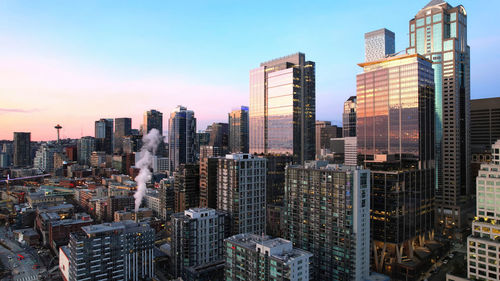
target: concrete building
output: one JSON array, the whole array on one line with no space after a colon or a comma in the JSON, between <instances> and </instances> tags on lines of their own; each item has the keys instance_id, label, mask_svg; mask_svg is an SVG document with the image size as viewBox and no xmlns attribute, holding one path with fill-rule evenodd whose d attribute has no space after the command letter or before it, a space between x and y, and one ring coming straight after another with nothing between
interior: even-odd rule
<instances>
[{"instance_id":1,"label":"concrete building","mask_svg":"<svg viewBox=\"0 0 500 281\"><path fill-rule=\"evenodd\" d=\"M249 119L249 153L254 154L288 154L294 156L294 162L301 163L306 160L314 160L315 154L315 63L311 61L306 61L304 53L297 53L259 64L261 66L250 71L250 96Z\"/></svg>"},{"instance_id":2,"label":"concrete building","mask_svg":"<svg viewBox=\"0 0 500 281\"><path fill-rule=\"evenodd\" d=\"M61 251L65 254L60 255L60 268L70 268L67 271L68 281L85 280L132 280L136 281L154 278L153 252L154 242L154 231L147 223L138 223L131 221L122 221L124 222L109 223L86 226L82 227L82 232L71 233L66 253L64 247ZM64 276L65 270L62 271Z\"/></svg>"},{"instance_id":3,"label":"concrete building","mask_svg":"<svg viewBox=\"0 0 500 281\"><path fill-rule=\"evenodd\" d=\"M466 228L466 214L471 211L469 170L470 164L470 49L467 42L467 13L462 4L454 7L442 0L432 0L409 21L409 46L407 50L407 54L419 54L432 61L432 67L434 71L435 98L435 144L436 196L436 226L439 234L447 237L457 235Z\"/></svg>"},{"instance_id":4,"label":"concrete building","mask_svg":"<svg viewBox=\"0 0 500 281\"><path fill-rule=\"evenodd\" d=\"M124 211L126 210L116 211L114 214L114 222L126 221L127 220L138 221L142 221L143 219L147 219L153 217L153 211L149 208L138 208L140 209L136 212L132 210L133 211Z\"/></svg>"},{"instance_id":5,"label":"concrete building","mask_svg":"<svg viewBox=\"0 0 500 281\"><path fill-rule=\"evenodd\" d=\"M247 106L241 106L241 108L233 111L228 114L229 132L229 153L249 153L249 136L248 138L249 130L249 119L248 110L249 110Z\"/></svg>"},{"instance_id":6,"label":"concrete building","mask_svg":"<svg viewBox=\"0 0 500 281\"><path fill-rule=\"evenodd\" d=\"M476 181L477 189L476 193L477 207L476 217L472 224L472 235L468 237L467 250L468 254L467 258L468 278L475 280L500 280L500 223L500 139L492 146L492 162L488 164L482 164Z\"/></svg>"},{"instance_id":7,"label":"concrete building","mask_svg":"<svg viewBox=\"0 0 500 281\"><path fill-rule=\"evenodd\" d=\"M31 148L31 132L14 132L13 139L13 147L14 151L13 156L13 162L15 167L24 167L32 165Z\"/></svg>"},{"instance_id":8,"label":"concrete building","mask_svg":"<svg viewBox=\"0 0 500 281\"><path fill-rule=\"evenodd\" d=\"M169 177L161 180L160 183L159 193L160 205L160 212L159 217L164 221L170 220L170 216L175 212L175 200L174 181L174 177Z\"/></svg>"},{"instance_id":9,"label":"concrete building","mask_svg":"<svg viewBox=\"0 0 500 281\"><path fill-rule=\"evenodd\" d=\"M369 277L370 263L370 171L349 166L329 165L322 161L313 161L301 166L297 165L288 166L286 171L284 217L285 238L293 242L293 246L313 253L311 272L314 280L354 280L363 281Z\"/></svg>"},{"instance_id":10,"label":"concrete building","mask_svg":"<svg viewBox=\"0 0 500 281\"><path fill-rule=\"evenodd\" d=\"M96 151L96 142L95 138L88 136L87 137L83 137L78 140L77 144L77 148L78 160L79 164L84 165L90 166L90 158L93 151Z\"/></svg>"},{"instance_id":11,"label":"concrete building","mask_svg":"<svg viewBox=\"0 0 500 281\"><path fill-rule=\"evenodd\" d=\"M246 233L255 233L259 234L265 232L266 198L266 159L249 154L229 154L224 158L220 158L218 163L217 176L217 209L227 211L231 216L231 234Z\"/></svg>"},{"instance_id":12,"label":"concrete building","mask_svg":"<svg viewBox=\"0 0 500 281\"><path fill-rule=\"evenodd\" d=\"M43 143L39 148L36 153L34 160L33 166L36 168L40 169L42 172L47 173L53 173L54 171L54 157L55 153L59 152L58 148L50 144L46 143Z\"/></svg>"},{"instance_id":13,"label":"concrete building","mask_svg":"<svg viewBox=\"0 0 500 281\"><path fill-rule=\"evenodd\" d=\"M180 164L195 163L195 146L196 124L196 119L193 111L179 105L170 115L169 124L169 156L170 166L169 164L170 171L174 171L178 168Z\"/></svg>"},{"instance_id":14,"label":"concrete building","mask_svg":"<svg viewBox=\"0 0 500 281\"><path fill-rule=\"evenodd\" d=\"M174 277L182 277L185 281L206 280L223 280L224 264L224 239L228 237L230 233L230 218L227 212L206 208L193 208L180 213L177 213L172 216L172 257L173 273Z\"/></svg>"},{"instance_id":15,"label":"concrete building","mask_svg":"<svg viewBox=\"0 0 500 281\"><path fill-rule=\"evenodd\" d=\"M306 251L298 249L293 247L292 242L281 238L272 238L268 236L250 234L246 233L232 236L225 240L225 253L226 259L225 280L264 280L287 281L303 281L310 280L310 272L309 265L312 254Z\"/></svg>"},{"instance_id":16,"label":"concrete building","mask_svg":"<svg viewBox=\"0 0 500 281\"><path fill-rule=\"evenodd\" d=\"M395 34L391 31L387 29L384 28L373 31L364 34L365 42L365 62L375 61L381 59L385 58L387 56L395 53Z\"/></svg>"},{"instance_id":17,"label":"concrete building","mask_svg":"<svg viewBox=\"0 0 500 281\"><path fill-rule=\"evenodd\" d=\"M316 160L322 155L322 151L326 153L325 150L329 150L330 142L330 138L338 138L342 137L343 132L342 128L335 125L331 125L331 121L316 121Z\"/></svg>"},{"instance_id":18,"label":"concrete building","mask_svg":"<svg viewBox=\"0 0 500 281\"><path fill-rule=\"evenodd\" d=\"M200 159L200 207L217 208L217 178L218 158L214 157L205 157Z\"/></svg>"}]
</instances>

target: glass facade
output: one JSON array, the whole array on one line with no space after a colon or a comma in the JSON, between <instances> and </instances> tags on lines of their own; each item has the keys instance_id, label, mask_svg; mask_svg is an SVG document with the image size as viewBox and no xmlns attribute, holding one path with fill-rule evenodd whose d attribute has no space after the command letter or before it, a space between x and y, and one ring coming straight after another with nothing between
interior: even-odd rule
<instances>
[{"instance_id":1,"label":"glass facade","mask_svg":"<svg viewBox=\"0 0 500 281\"><path fill-rule=\"evenodd\" d=\"M194 112L182 106L178 106L170 115L169 124L169 159L170 163L169 167L170 171L176 170L180 164L191 163L195 162L195 149L196 127L196 119L194 116Z\"/></svg>"},{"instance_id":2,"label":"glass facade","mask_svg":"<svg viewBox=\"0 0 500 281\"><path fill-rule=\"evenodd\" d=\"M406 53L418 53L433 61L435 90L435 136L436 184L438 208L442 216L438 221L448 221L447 225L453 225L459 227L466 221L459 215L450 216L451 213L460 214L460 206L468 205L466 197L469 193L470 177L468 170L470 159L469 137L467 133L469 129L470 109L470 52L467 43L467 20L466 12L463 6L452 7L447 2L428 5L418 12L414 19L410 20L409 25L410 35L409 39L410 45ZM413 37L413 27L416 23L417 27L415 43ZM424 20L431 16L432 23Z\"/></svg>"},{"instance_id":3,"label":"glass facade","mask_svg":"<svg viewBox=\"0 0 500 281\"><path fill-rule=\"evenodd\" d=\"M249 145L249 152L260 154L284 154L293 155L296 162L302 162L306 160L313 160L315 155L315 62L305 61L305 54L299 53L289 56L262 63L260 67L250 71Z\"/></svg>"}]
</instances>

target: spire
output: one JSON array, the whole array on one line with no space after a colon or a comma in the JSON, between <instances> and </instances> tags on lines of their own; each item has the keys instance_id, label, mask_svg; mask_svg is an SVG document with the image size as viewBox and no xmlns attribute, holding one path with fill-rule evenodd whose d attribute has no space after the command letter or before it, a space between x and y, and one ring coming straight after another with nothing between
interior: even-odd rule
<instances>
[{"instance_id":1,"label":"spire","mask_svg":"<svg viewBox=\"0 0 500 281\"><path fill-rule=\"evenodd\" d=\"M442 0L431 0L424 8L424 9L427 8L438 5L445 4L446 4L446 2Z\"/></svg>"}]
</instances>

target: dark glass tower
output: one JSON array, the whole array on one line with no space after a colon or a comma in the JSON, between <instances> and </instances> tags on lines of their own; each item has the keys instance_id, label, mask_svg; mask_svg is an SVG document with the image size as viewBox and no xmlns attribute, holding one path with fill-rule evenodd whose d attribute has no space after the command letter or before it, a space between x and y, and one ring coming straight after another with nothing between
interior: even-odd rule
<instances>
[{"instance_id":1,"label":"dark glass tower","mask_svg":"<svg viewBox=\"0 0 500 281\"><path fill-rule=\"evenodd\" d=\"M13 138L14 156L13 158L15 167L23 167L32 165L31 154L31 132L14 132Z\"/></svg>"},{"instance_id":2,"label":"dark glass tower","mask_svg":"<svg viewBox=\"0 0 500 281\"><path fill-rule=\"evenodd\" d=\"M343 122L343 137L355 137L356 135L356 96L351 96L345 103L344 101Z\"/></svg>"},{"instance_id":3,"label":"dark glass tower","mask_svg":"<svg viewBox=\"0 0 500 281\"><path fill-rule=\"evenodd\" d=\"M195 162L195 149L196 127L196 119L194 116L194 112L182 106L178 106L170 115L169 124L169 151L170 171L174 171L180 164L191 163Z\"/></svg>"},{"instance_id":4,"label":"dark glass tower","mask_svg":"<svg viewBox=\"0 0 500 281\"><path fill-rule=\"evenodd\" d=\"M164 135L163 134L163 113L153 109L144 113L143 133L144 135L148 133L149 133L150 130L154 128L158 130L160 134Z\"/></svg>"},{"instance_id":5,"label":"dark glass tower","mask_svg":"<svg viewBox=\"0 0 500 281\"><path fill-rule=\"evenodd\" d=\"M123 137L126 136L130 136L131 134L131 129L132 119L130 118L115 118L115 123L114 140L115 142L114 147L115 151L119 151L119 152L123 150Z\"/></svg>"},{"instance_id":6,"label":"dark glass tower","mask_svg":"<svg viewBox=\"0 0 500 281\"><path fill-rule=\"evenodd\" d=\"M250 101L249 116L250 120L249 137L249 153L266 154L288 154L294 156L295 162L299 163L315 159L315 63L311 61L306 61L304 53L298 53L262 63L260 67L250 71Z\"/></svg>"},{"instance_id":7,"label":"dark glass tower","mask_svg":"<svg viewBox=\"0 0 500 281\"><path fill-rule=\"evenodd\" d=\"M437 224L440 233L445 234L444 230L463 229L466 223L464 214L469 207L470 184L468 171L470 164L470 66L470 49L467 43L467 14L463 6L459 5L454 7L441 0L433 0L417 13L415 17L409 21L409 40L410 46L407 50L407 54L420 54L433 62L435 90L435 130L436 190Z\"/></svg>"},{"instance_id":8,"label":"dark glass tower","mask_svg":"<svg viewBox=\"0 0 500 281\"><path fill-rule=\"evenodd\" d=\"M113 154L113 119L101 119L95 122L95 134L97 149L99 151L103 151L107 154Z\"/></svg>"}]
</instances>

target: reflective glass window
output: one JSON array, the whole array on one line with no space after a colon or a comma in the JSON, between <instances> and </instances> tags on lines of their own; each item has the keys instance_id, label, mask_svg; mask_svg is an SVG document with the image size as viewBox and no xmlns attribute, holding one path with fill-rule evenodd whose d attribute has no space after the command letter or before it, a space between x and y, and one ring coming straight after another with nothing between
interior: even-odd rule
<instances>
[{"instance_id":1,"label":"reflective glass window","mask_svg":"<svg viewBox=\"0 0 500 281\"><path fill-rule=\"evenodd\" d=\"M426 19L422 18L421 19L417 19L416 24L417 28L420 27L422 27L423 26L425 22L423 21Z\"/></svg>"},{"instance_id":2,"label":"reflective glass window","mask_svg":"<svg viewBox=\"0 0 500 281\"><path fill-rule=\"evenodd\" d=\"M453 21L457 20L456 19L456 13L454 12L455 13L451 13L450 16L450 22Z\"/></svg>"},{"instance_id":3,"label":"reflective glass window","mask_svg":"<svg viewBox=\"0 0 500 281\"><path fill-rule=\"evenodd\" d=\"M442 25L440 24L434 24L433 27L433 51L436 52L441 52L442 50Z\"/></svg>"},{"instance_id":4,"label":"reflective glass window","mask_svg":"<svg viewBox=\"0 0 500 281\"><path fill-rule=\"evenodd\" d=\"M416 37L417 53L420 54L425 54L425 32L424 28L418 28L417 30Z\"/></svg>"},{"instance_id":5,"label":"reflective glass window","mask_svg":"<svg viewBox=\"0 0 500 281\"><path fill-rule=\"evenodd\" d=\"M435 14L433 17L433 22L437 22L441 21L442 17L442 14Z\"/></svg>"},{"instance_id":6,"label":"reflective glass window","mask_svg":"<svg viewBox=\"0 0 500 281\"><path fill-rule=\"evenodd\" d=\"M455 38L457 37L456 28L456 23L451 23L450 26L450 38Z\"/></svg>"},{"instance_id":7,"label":"reflective glass window","mask_svg":"<svg viewBox=\"0 0 500 281\"><path fill-rule=\"evenodd\" d=\"M453 42L455 41L451 40L448 40L444 42L444 51L449 51L453 49Z\"/></svg>"}]
</instances>

